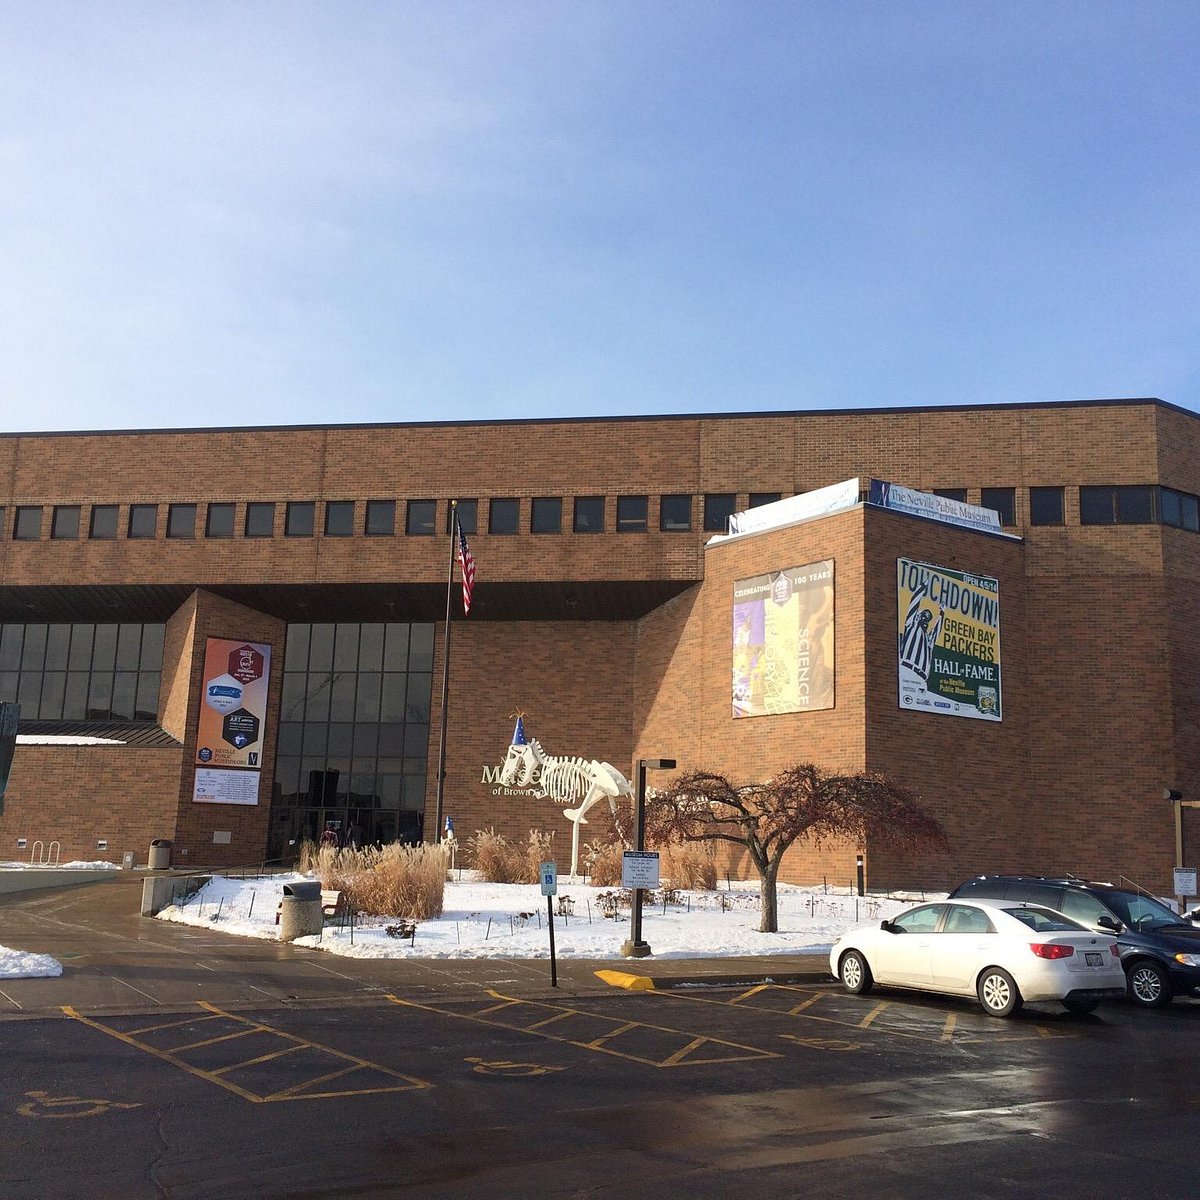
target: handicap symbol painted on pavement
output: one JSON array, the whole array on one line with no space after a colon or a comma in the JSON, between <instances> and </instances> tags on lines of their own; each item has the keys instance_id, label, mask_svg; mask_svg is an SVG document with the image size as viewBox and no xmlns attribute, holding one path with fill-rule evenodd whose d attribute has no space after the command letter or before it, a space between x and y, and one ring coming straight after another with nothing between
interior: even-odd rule
<instances>
[{"instance_id":1,"label":"handicap symbol painted on pavement","mask_svg":"<svg viewBox=\"0 0 1200 1200\"><path fill-rule=\"evenodd\" d=\"M100 1115L113 1110L138 1108L141 1104L68 1096L54 1097L44 1091L37 1090L24 1093L30 1099L17 1107L18 1114L28 1117L54 1119L86 1117Z\"/></svg>"}]
</instances>

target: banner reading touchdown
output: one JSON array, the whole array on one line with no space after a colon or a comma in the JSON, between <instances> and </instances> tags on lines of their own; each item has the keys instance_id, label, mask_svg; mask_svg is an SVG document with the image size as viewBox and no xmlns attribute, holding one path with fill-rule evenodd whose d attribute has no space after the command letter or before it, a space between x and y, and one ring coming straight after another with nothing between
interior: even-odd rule
<instances>
[{"instance_id":1,"label":"banner reading touchdown","mask_svg":"<svg viewBox=\"0 0 1200 1200\"><path fill-rule=\"evenodd\" d=\"M997 721L1002 719L999 597L997 580L900 558L898 562L898 619L899 701L902 708L916 708L937 714Z\"/></svg>"}]
</instances>

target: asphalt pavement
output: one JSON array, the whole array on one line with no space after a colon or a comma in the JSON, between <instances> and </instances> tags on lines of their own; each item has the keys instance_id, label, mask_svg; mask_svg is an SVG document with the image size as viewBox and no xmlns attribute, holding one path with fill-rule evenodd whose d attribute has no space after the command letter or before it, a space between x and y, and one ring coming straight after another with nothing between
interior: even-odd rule
<instances>
[{"instance_id":1,"label":"asphalt pavement","mask_svg":"<svg viewBox=\"0 0 1200 1200\"><path fill-rule=\"evenodd\" d=\"M343 957L285 943L239 937L211 929L170 923L139 915L143 872L134 872L89 884L0 897L0 946L51 955L63 965L62 977L0 981L0 1017L58 1012L67 1006L92 1012L131 1011L141 1007L175 1009L202 1001L224 1006L363 999L382 993L459 994L493 987L520 988L524 994L580 995L622 985L662 989L764 982L811 982L828 978L824 955L653 959L557 960L557 986L552 989L550 961L523 959L363 959Z\"/></svg>"}]
</instances>

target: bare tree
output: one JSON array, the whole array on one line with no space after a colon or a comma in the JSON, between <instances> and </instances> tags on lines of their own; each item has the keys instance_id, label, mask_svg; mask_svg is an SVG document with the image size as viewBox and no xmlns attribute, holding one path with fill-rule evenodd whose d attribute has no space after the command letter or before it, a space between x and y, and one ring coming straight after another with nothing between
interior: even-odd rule
<instances>
[{"instance_id":1,"label":"bare tree","mask_svg":"<svg viewBox=\"0 0 1200 1200\"><path fill-rule=\"evenodd\" d=\"M658 790L647 805L647 836L654 842L726 841L745 847L760 877L760 932L778 932L777 876L784 855L795 842L806 839L818 846L828 838L843 837L864 845L869 842L901 849L946 849L945 835L938 821L924 810L913 792L877 773L828 774L814 764L798 764L782 770L766 782L735 785L723 775L699 769L676 778L667 788Z\"/></svg>"}]
</instances>

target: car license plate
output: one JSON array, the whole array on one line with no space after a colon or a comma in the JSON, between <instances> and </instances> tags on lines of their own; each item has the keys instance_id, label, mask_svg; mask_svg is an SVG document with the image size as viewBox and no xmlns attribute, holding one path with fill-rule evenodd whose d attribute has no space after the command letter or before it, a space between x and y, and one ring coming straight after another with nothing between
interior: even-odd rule
<instances>
[{"instance_id":1,"label":"car license plate","mask_svg":"<svg viewBox=\"0 0 1200 1200\"><path fill-rule=\"evenodd\" d=\"M1103 965L1104 957L1102 953L1098 952L1085 952L1085 961L1087 966L1092 967L1099 967Z\"/></svg>"}]
</instances>

